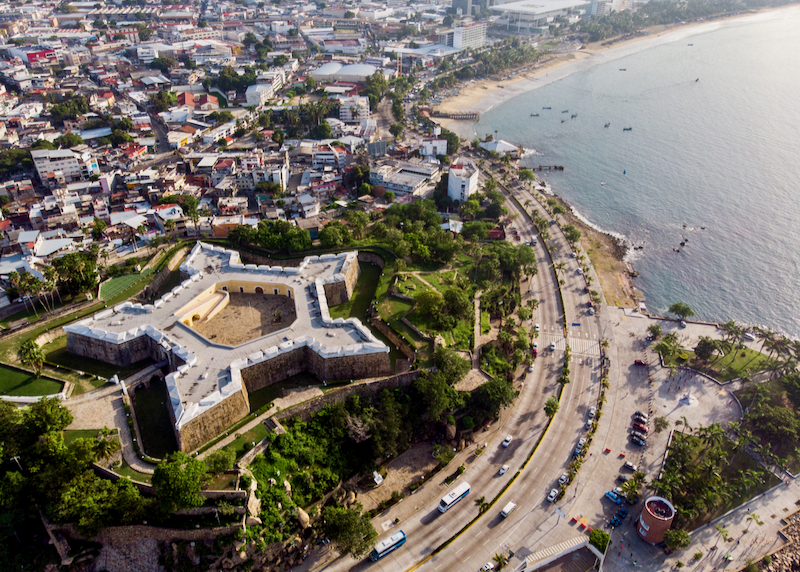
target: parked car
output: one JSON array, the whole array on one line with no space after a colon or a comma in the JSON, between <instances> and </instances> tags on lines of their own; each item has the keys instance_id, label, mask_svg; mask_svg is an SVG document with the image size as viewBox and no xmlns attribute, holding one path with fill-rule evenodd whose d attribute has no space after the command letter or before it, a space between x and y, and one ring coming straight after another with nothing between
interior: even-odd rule
<instances>
[{"instance_id":1,"label":"parked car","mask_svg":"<svg viewBox=\"0 0 800 572\"><path fill-rule=\"evenodd\" d=\"M597 411L595 406L591 406L588 411L588 416L590 419L595 417Z\"/></svg>"},{"instance_id":2,"label":"parked car","mask_svg":"<svg viewBox=\"0 0 800 572\"><path fill-rule=\"evenodd\" d=\"M635 417L639 417L645 420L646 422L649 418L649 416L648 414L641 411L636 411L634 414Z\"/></svg>"},{"instance_id":3,"label":"parked car","mask_svg":"<svg viewBox=\"0 0 800 572\"><path fill-rule=\"evenodd\" d=\"M626 483L629 479L629 477L625 475L620 474L619 476L618 474L617 480L624 483L625 481Z\"/></svg>"},{"instance_id":4,"label":"parked car","mask_svg":"<svg viewBox=\"0 0 800 572\"><path fill-rule=\"evenodd\" d=\"M488 562L482 566L479 570L479 572L484 572L488 571L493 570L495 569L495 565L491 562Z\"/></svg>"},{"instance_id":5,"label":"parked car","mask_svg":"<svg viewBox=\"0 0 800 572\"><path fill-rule=\"evenodd\" d=\"M641 439L646 441L647 439L647 435L636 431L632 431L630 435Z\"/></svg>"},{"instance_id":6,"label":"parked car","mask_svg":"<svg viewBox=\"0 0 800 572\"><path fill-rule=\"evenodd\" d=\"M616 494L612 491L607 491L604 496L616 504L619 505L621 504L622 500L619 495Z\"/></svg>"},{"instance_id":7,"label":"parked car","mask_svg":"<svg viewBox=\"0 0 800 572\"><path fill-rule=\"evenodd\" d=\"M504 475L507 471L509 467L509 465L503 465L500 470L499 473L499 475Z\"/></svg>"},{"instance_id":8,"label":"parked car","mask_svg":"<svg viewBox=\"0 0 800 572\"><path fill-rule=\"evenodd\" d=\"M633 472L637 472L638 466L629 461L626 461L623 466L624 468Z\"/></svg>"},{"instance_id":9,"label":"parked car","mask_svg":"<svg viewBox=\"0 0 800 572\"><path fill-rule=\"evenodd\" d=\"M547 501L551 503L555 502L557 498L559 493L559 489L552 489L548 495L547 497Z\"/></svg>"},{"instance_id":10,"label":"parked car","mask_svg":"<svg viewBox=\"0 0 800 572\"><path fill-rule=\"evenodd\" d=\"M686 328L687 326L686 322L682 320L680 322L680 327L682 328Z\"/></svg>"},{"instance_id":11,"label":"parked car","mask_svg":"<svg viewBox=\"0 0 800 572\"><path fill-rule=\"evenodd\" d=\"M549 347L550 351L555 351L556 347L555 342L551 343Z\"/></svg>"},{"instance_id":12,"label":"parked car","mask_svg":"<svg viewBox=\"0 0 800 572\"><path fill-rule=\"evenodd\" d=\"M506 448L509 446L513 439L513 437L512 435L508 435L502 443L502 446Z\"/></svg>"},{"instance_id":13,"label":"parked car","mask_svg":"<svg viewBox=\"0 0 800 572\"><path fill-rule=\"evenodd\" d=\"M568 473L564 472L566 473L562 473L558 480L558 483L562 485L567 483L569 476L568 478Z\"/></svg>"},{"instance_id":14,"label":"parked car","mask_svg":"<svg viewBox=\"0 0 800 572\"><path fill-rule=\"evenodd\" d=\"M589 431L592 427L593 422L591 419L587 420L587 421L585 425L585 429Z\"/></svg>"},{"instance_id":15,"label":"parked car","mask_svg":"<svg viewBox=\"0 0 800 572\"><path fill-rule=\"evenodd\" d=\"M541 330L540 329L540 325L539 323L535 323L534 325L534 329L537 331Z\"/></svg>"},{"instance_id":16,"label":"parked car","mask_svg":"<svg viewBox=\"0 0 800 572\"><path fill-rule=\"evenodd\" d=\"M590 307L588 311L589 315L594 315L595 313L595 309Z\"/></svg>"},{"instance_id":17,"label":"parked car","mask_svg":"<svg viewBox=\"0 0 800 572\"><path fill-rule=\"evenodd\" d=\"M647 433L649 431L648 426L643 424L643 423L636 421L634 421L632 425L633 429L637 430L643 433Z\"/></svg>"},{"instance_id":18,"label":"parked car","mask_svg":"<svg viewBox=\"0 0 800 572\"><path fill-rule=\"evenodd\" d=\"M644 440L639 437L635 435L631 435L630 438L631 442L636 445L641 446L645 446L646 444L645 440Z\"/></svg>"},{"instance_id":19,"label":"parked car","mask_svg":"<svg viewBox=\"0 0 800 572\"><path fill-rule=\"evenodd\" d=\"M634 365L639 366L647 366L648 364L644 360L638 359L634 361Z\"/></svg>"},{"instance_id":20,"label":"parked car","mask_svg":"<svg viewBox=\"0 0 800 572\"><path fill-rule=\"evenodd\" d=\"M570 258L577 258L577 253L573 252L572 252L570 256L572 257Z\"/></svg>"}]
</instances>

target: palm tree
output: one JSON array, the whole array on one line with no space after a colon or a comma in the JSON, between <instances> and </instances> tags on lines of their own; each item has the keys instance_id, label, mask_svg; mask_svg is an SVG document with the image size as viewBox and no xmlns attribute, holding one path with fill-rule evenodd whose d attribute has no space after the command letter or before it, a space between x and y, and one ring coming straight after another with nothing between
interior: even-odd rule
<instances>
[{"instance_id":1,"label":"palm tree","mask_svg":"<svg viewBox=\"0 0 800 572\"><path fill-rule=\"evenodd\" d=\"M22 344L19 349L19 356L22 364L31 367L34 371L37 378L40 377L45 358L43 351L34 340L29 340Z\"/></svg>"},{"instance_id":2,"label":"palm tree","mask_svg":"<svg viewBox=\"0 0 800 572\"><path fill-rule=\"evenodd\" d=\"M474 500L475 505L479 510L479 514L485 513L490 507L490 503L486 501L484 495Z\"/></svg>"},{"instance_id":3,"label":"palm tree","mask_svg":"<svg viewBox=\"0 0 800 572\"><path fill-rule=\"evenodd\" d=\"M707 427L699 427L698 434L701 439L706 445L700 460L702 462L705 458L707 452L711 447L718 448L720 447L725 439L725 433L722 427L719 423L713 423Z\"/></svg>"},{"instance_id":4,"label":"palm tree","mask_svg":"<svg viewBox=\"0 0 800 572\"><path fill-rule=\"evenodd\" d=\"M502 554L496 553L494 557L493 556L493 561L497 563L497 568L500 569L504 567L507 564L508 560L506 556Z\"/></svg>"},{"instance_id":5,"label":"palm tree","mask_svg":"<svg viewBox=\"0 0 800 572\"><path fill-rule=\"evenodd\" d=\"M557 274L562 275L565 269L566 265L564 262L557 262L559 263L554 263L553 266Z\"/></svg>"},{"instance_id":6,"label":"palm tree","mask_svg":"<svg viewBox=\"0 0 800 572\"><path fill-rule=\"evenodd\" d=\"M109 428L104 428L102 438L98 439L94 446L94 449L97 459L104 460L112 456L116 451L120 449L120 443L118 439L113 438L109 438L110 434Z\"/></svg>"},{"instance_id":7,"label":"palm tree","mask_svg":"<svg viewBox=\"0 0 800 572\"><path fill-rule=\"evenodd\" d=\"M51 298L53 289L59 297L59 301L63 304L58 287L58 272L54 267L50 266L46 266L43 271L46 280L54 286L51 291Z\"/></svg>"},{"instance_id":8,"label":"palm tree","mask_svg":"<svg viewBox=\"0 0 800 572\"><path fill-rule=\"evenodd\" d=\"M677 421L675 423L676 426L680 426L682 425L685 429L687 433L692 433L692 428L689 424L685 416L681 416L681 418Z\"/></svg>"},{"instance_id":9,"label":"palm tree","mask_svg":"<svg viewBox=\"0 0 800 572\"><path fill-rule=\"evenodd\" d=\"M763 523L759 517L755 512L751 512L753 513L747 513L747 517L748 523L747 530L749 530L750 525L754 522L759 526L763 526Z\"/></svg>"}]
</instances>

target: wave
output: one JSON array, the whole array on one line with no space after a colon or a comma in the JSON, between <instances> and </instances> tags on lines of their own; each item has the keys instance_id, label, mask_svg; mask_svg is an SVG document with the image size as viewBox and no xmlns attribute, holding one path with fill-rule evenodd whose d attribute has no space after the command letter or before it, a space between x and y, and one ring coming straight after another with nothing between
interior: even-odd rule
<instances>
[{"instance_id":1,"label":"wave","mask_svg":"<svg viewBox=\"0 0 800 572\"><path fill-rule=\"evenodd\" d=\"M614 237L625 245L630 247L630 241L626 236L620 233L612 231L609 231L598 226L590 221L584 216L573 206L569 205L572 214L585 225L601 233Z\"/></svg>"},{"instance_id":2,"label":"wave","mask_svg":"<svg viewBox=\"0 0 800 572\"><path fill-rule=\"evenodd\" d=\"M520 158L521 159L533 155L542 155L542 153L538 151L539 150L524 148L523 146L523 152Z\"/></svg>"}]
</instances>

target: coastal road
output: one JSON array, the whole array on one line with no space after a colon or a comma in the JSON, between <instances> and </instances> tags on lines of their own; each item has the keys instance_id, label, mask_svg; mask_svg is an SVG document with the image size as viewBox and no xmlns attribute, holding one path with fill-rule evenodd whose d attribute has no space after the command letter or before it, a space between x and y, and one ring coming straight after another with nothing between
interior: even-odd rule
<instances>
[{"instance_id":1,"label":"coastal road","mask_svg":"<svg viewBox=\"0 0 800 572\"><path fill-rule=\"evenodd\" d=\"M538 274L528 283L523 284L524 302L531 297L540 299L540 305L532 320L541 324L539 339L540 353L533 372L527 374L519 399L499 435L512 434L515 441L505 450L497 438L481 456L476 459L459 480L470 482L472 493L444 515L437 511L438 498L433 500L397 526L387 530L381 537L387 536L399 528L408 536L407 545L374 564L342 558L323 569L333 571L366 569L399 571L415 567L430 570L462 568L465 562L477 568L498 552L514 551L517 558L523 558L540 545L547 546L558 542L550 530L567 526L567 520L558 516L545 498L569 463L578 440L584 435L588 408L596 402L599 389L599 350L597 321L583 316L586 300L581 277L576 274L577 261L570 258L572 274L563 276L569 343L573 349L570 382L564 389L560 409L532 460L492 509L477 521L448 547L434 557L428 557L436 548L463 528L478 513L473 500L480 496L492 500L522 466L530 451L545 430L546 420L542 408L547 398L557 393L557 378L563 365L564 336L565 326L556 287L557 276L540 240L535 249L540 262ZM509 210L517 214L515 221L522 239L528 242L535 234L533 226L515 203L508 201ZM568 252L565 238L553 229L553 244L560 254ZM498 516L500 509L511 499L519 505L508 519ZM574 504L574 495L571 499L569 488L566 498L555 503L556 507L567 509ZM509 472L501 477L497 472L502 464L510 465ZM555 342L555 352L546 348ZM579 534L565 530L559 534Z\"/></svg>"},{"instance_id":2,"label":"coastal road","mask_svg":"<svg viewBox=\"0 0 800 572\"><path fill-rule=\"evenodd\" d=\"M557 380L563 361L563 351L540 353L533 372L526 372L522 379L515 381L521 386L520 395L497 438L490 442L485 452L474 460L457 482L469 482L472 490L468 497L444 514L440 514L437 508L440 497L448 490L440 485L446 473L436 478L442 494L420 508L410 517L393 527L388 526L393 518L391 509L386 516L387 527L377 527L382 539L401 528L408 537L407 545L374 564L365 561L357 562L350 558L340 558L322 569L329 571L370 569L400 571L415 565L425 558L437 547L455 534L478 513L473 500L482 496L488 501L494 498L523 465L531 450L544 431L547 421L543 411L544 402L558 391ZM555 293L557 281L543 248L539 245L540 270L533 279L523 284L523 292L540 299L540 305L535 318L541 324L543 335L563 338L563 323L559 297ZM557 438L564 441L564 447L555 447L546 463L539 463L538 457L528 465L529 469L516 482L512 490L523 483L532 490L537 487L543 491L539 500L543 499L548 490L537 484L539 476L531 481L527 476L529 470L540 465L550 465L550 471L557 478L565 467L577 439L576 427L566 430L560 428L571 414L565 414L557 432L551 429L548 437L567 431L566 436ZM574 402L586 401L583 384L570 384L567 388L565 401ZM482 518L476 526L483 526L511 497L508 491L489 513ZM533 230L529 223L518 221L521 233L531 238ZM501 441L506 434L512 434L514 438L509 448L502 448ZM509 471L501 477L498 473L503 464L509 464ZM589 377L577 371L573 376L582 379ZM404 503L414 503L412 494ZM456 553L448 548L445 553ZM529 491L520 496L529 497Z\"/></svg>"}]
</instances>

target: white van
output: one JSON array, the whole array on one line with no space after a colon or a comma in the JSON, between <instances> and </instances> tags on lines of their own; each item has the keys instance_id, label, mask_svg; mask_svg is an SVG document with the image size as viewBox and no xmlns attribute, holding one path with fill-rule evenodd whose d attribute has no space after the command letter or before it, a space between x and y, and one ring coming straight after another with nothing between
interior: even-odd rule
<instances>
[{"instance_id":1,"label":"white van","mask_svg":"<svg viewBox=\"0 0 800 572\"><path fill-rule=\"evenodd\" d=\"M517 506L513 501L507 504L502 510L500 514L504 518L509 516L511 512L513 512Z\"/></svg>"}]
</instances>

